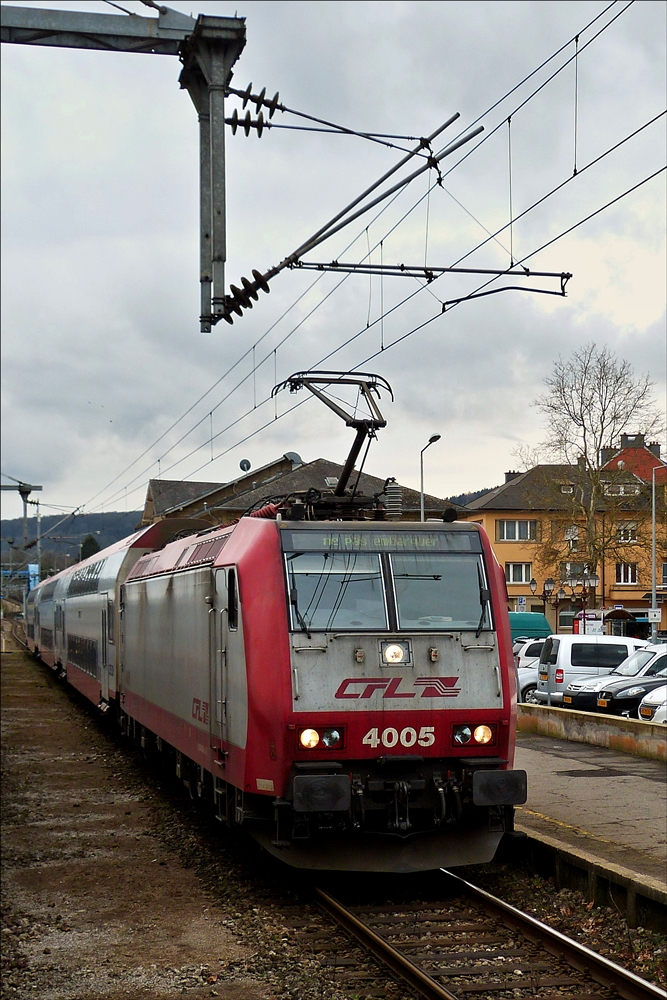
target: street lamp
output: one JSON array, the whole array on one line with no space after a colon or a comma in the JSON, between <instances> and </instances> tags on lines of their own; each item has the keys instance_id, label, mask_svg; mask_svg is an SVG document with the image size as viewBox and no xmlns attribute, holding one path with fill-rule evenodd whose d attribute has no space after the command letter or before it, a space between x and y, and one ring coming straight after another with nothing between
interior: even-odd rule
<instances>
[{"instance_id":1,"label":"street lamp","mask_svg":"<svg viewBox=\"0 0 667 1000\"><path fill-rule=\"evenodd\" d=\"M596 573L590 574L585 570L580 581L576 576L570 576L563 584L573 590L573 597L575 596L574 592L581 583L582 589L580 596L582 605L582 614L583 634L586 634L586 610L589 596L593 597L592 607L595 608L595 591L599 584L600 578Z\"/></svg>"},{"instance_id":2,"label":"street lamp","mask_svg":"<svg viewBox=\"0 0 667 1000\"><path fill-rule=\"evenodd\" d=\"M423 458L425 450L441 438L441 434L433 434L430 438L426 446L420 451L420 521L425 522L424 493L424 465Z\"/></svg>"},{"instance_id":3,"label":"street lamp","mask_svg":"<svg viewBox=\"0 0 667 1000\"><path fill-rule=\"evenodd\" d=\"M651 556L652 585L651 592L651 609L657 609L657 575L656 552L656 471L657 465L652 468L652 523ZM656 621L651 621L651 640L655 643L657 639L658 625Z\"/></svg>"},{"instance_id":4,"label":"street lamp","mask_svg":"<svg viewBox=\"0 0 667 1000\"><path fill-rule=\"evenodd\" d=\"M548 578L544 581L543 588L543 592L537 597L542 601L543 607L543 612L546 616L546 603L550 600L555 588L555 582L552 578ZM537 582L533 577L530 581L529 586L532 593L535 597L537 589Z\"/></svg>"}]
</instances>

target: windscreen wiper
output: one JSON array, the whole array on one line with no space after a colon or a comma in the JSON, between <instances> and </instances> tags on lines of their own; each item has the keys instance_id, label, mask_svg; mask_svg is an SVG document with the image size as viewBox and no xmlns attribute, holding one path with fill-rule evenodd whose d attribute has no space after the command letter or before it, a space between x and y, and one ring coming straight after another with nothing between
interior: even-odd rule
<instances>
[{"instance_id":1,"label":"windscreen wiper","mask_svg":"<svg viewBox=\"0 0 667 1000\"><path fill-rule=\"evenodd\" d=\"M481 613L478 626L475 634L475 638L479 638L482 630L485 616L487 610L487 606L490 600L490 593L488 589L484 587L484 583L479 562L477 564L477 568L479 587L479 596L481 607Z\"/></svg>"},{"instance_id":2,"label":"windscreen wiper","mask_svg":"<svg viewBox=\"0 0 667 1000\"><path fill-rule=\"evenodd\" d=\"M292 585L290 588L290 602L294 609L296 618L302 630L310 640L311 634L305 620L302 615L298 605L298 591L294 579L294 572L291 573L292 581Z\"/></svg>"}]
</instances>

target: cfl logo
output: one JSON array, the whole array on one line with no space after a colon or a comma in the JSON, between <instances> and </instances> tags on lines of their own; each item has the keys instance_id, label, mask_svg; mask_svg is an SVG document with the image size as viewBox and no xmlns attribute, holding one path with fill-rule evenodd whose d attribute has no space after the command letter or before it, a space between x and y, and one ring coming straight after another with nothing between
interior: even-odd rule
<instances>
[{"instance_id":1,"label":"cfl logo","mask_svg":"<svg viewBox=\"0 0 667 1000\"><path fill-rule=\"evenodd\" d=\"M406 689L400 689L404 678L400 677L392 678L345 678L334 695L336 699L369 699L378 691L383 691L382 699L413 699L419 696L415 689L421 689L421 698L456 698L462 689L457 685L459 677L420 677L415 679L410 688Z\"/></svg>"},{"instance_id":2,"label":"cfl logo","mask_svg":"<svg viewBox=\"0 0 667 1000\"><path fill-rule=\"evenodd\" d=\"M192 717L194 720L202 722L204 724L208 724L209 720L209 704L197 698L193 698L192 705Z\"/></svg>"}]
</instances>

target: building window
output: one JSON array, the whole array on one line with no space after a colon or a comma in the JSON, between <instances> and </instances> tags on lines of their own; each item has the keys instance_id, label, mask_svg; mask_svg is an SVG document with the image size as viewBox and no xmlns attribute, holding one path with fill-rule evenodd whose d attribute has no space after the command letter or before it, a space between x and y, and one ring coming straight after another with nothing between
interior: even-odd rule
<instances>
[{"instance_id":1,"label":"building window","mask_svg":"<svg viewBox=\"0 0 667 1000\"><path fill-rule=\"evenodd\" d=\"M531 563L505 563L505 575L507 584L520 584L529 583L531 579Z\"/></svg>"},{"instance_id":2,"label":"building window","mask_svg":"<svg viewBox=\"0 0 667 1000\"><path fill-rule=\"evenodd\" d=\"M539 541L539 522L535 520L496 520L496 541Z\"/></svg>"},{"instance_id":3,"label":"building window","mask_svg":"<svg viewBox=\"0 0 667 1000\"><path fill-rule=\"evenodd\" d=\"M588 576L588 565L580 562L563 562L560 567L561 577L562 581L573 579L577 581L577 585L582 585L584 581Z\"/></svg>"},{"instance_id":4,"label":"building window","mask_svg":"<svg viewBox=\"0 0 667 1000\"><path fill-rule=\"evenodd\" d=\"M566 527L564 533L564 538L568 543L570 551L576 552L578 547L579 531L579 527L576 525L571 525Z\"/></svg>"},{"instance_id":5,"label":"building window","mask_svg":"<svg viewBox=\"0 0 667 1000\"><path fill-rule=\"evenodd\" d=\"M637 563L616 563L616 584L637 584Z\"/></svg>"},{"instance_id":6,"label":"building window","mask_svg":"<svg viewBox=\"0 0 667 1000\"><path fill-rule=\"evenodd\" d=\"M620 543L632 543L637 541L637 522L627 521L629 522L619 522L617 529L617 541Z\"/></svg>"},{"instance_id":7,"label":"building window","mask_svg":"<svg viewBox=\"0 0 667 1000\"><path fill-rule=\"evenodd\" d=\"M603 491L606 495L615 496L635 496L639 494L640 490L640 485L637 483L622 483L618 484L610 483L605 483L603 486Z\"/></svg>"}]
</instances>

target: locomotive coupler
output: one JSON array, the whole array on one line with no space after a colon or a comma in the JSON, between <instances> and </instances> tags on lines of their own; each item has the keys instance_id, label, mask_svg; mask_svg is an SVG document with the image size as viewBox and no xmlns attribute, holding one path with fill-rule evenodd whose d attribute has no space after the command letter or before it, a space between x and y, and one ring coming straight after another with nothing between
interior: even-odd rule
<instances>
[{"instance_id":1,"label":"locomotive coupler","mask_svg":"<svg viewBox=\"0 0 667 1000\"><path fill-rule=\"evenodd\" d=\"M289 836L292 817L292 803L283 799L278 798L273 800L274 812L274 817L276 825L276 837L271 843L276 847L286 848L290 846L290 840Z\"/></svg>"},{"instance_id":2,"label":"locomotive coupler","mask_svg":"<svg viewBox=\"0 0 667 1000\"><path fill-rule=\"evenodd\" d=\"M409 817L409 805L410 783L404 780L394 782L394 801L393 805L394 815L388 824L390 829L407 830L411 828L412 824Z\"/></svg>"},{"instance_id":3,"label":"locomotive coupler","mask_svg":"<svg viewBox=\"0 0 667 1000\"><path fill-rule=\"evenodd\" d=\"M433 782L440 801L440 815L435 817L435 825L439 826L446 821L447 809L446 809L445 786L442 781L442 776L438 773L433 773Z\"/></svg>"},{"instance_id":4,"label":"locomotive coupler","mask_svg":"<svg viewBox=\"0 0 667 1000\"><path fill-rule=\"evenodd\" d=\"M356 829L362 828L365 824L365 815L364 788L362 780L359 776L354 776L352 784L352 795L351 812L353 827ZM357 809L359 814L359 819L357 816Z\"/></svg>"},{"instance_id":5,"label":"locomotive coupler","mask_svg":"<svg viewBox=\"0 0 667 1000\"><path fill-rule=\"evenodd\" d=\"M462 789L455 778L451 777L447 783L447 787L450 791L451 796L454 802L454 807L453 814L448 815L447 823L455 823L461 820L463 813Z\"/></svg>"}]
</instances>

